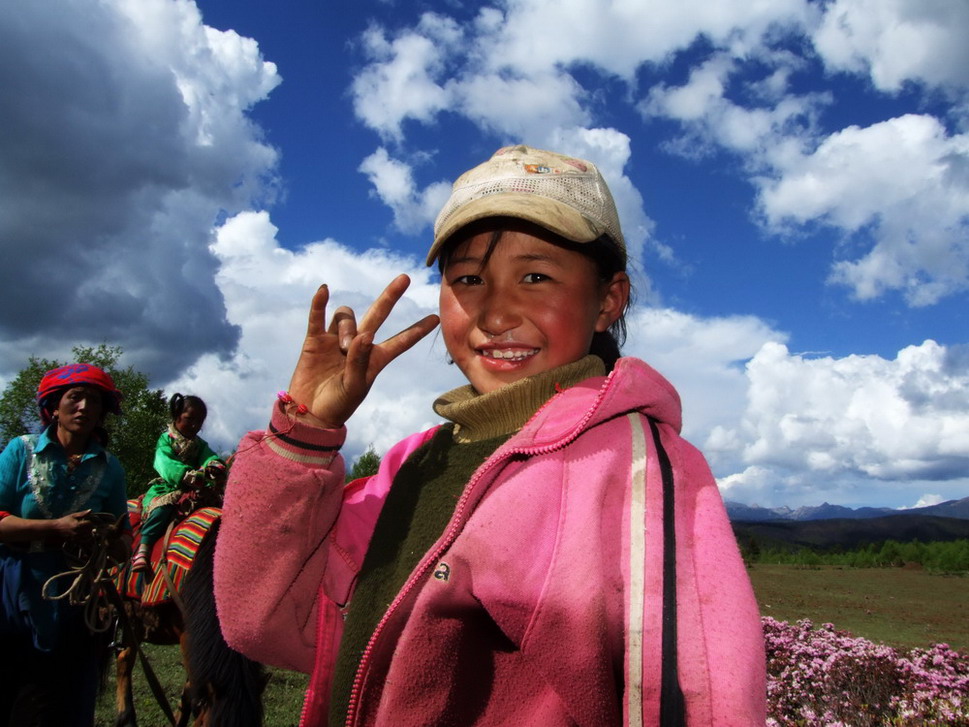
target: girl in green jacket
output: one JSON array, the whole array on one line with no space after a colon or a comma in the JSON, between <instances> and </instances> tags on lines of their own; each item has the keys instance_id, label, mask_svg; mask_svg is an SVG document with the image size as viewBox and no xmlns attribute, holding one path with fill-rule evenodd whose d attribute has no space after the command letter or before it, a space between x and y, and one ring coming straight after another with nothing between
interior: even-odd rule
<instances>
[{"instance_id":1,"label":"girl in green jacket","mask_svg":"<svg viewBox=\"0 0 969 727\"><path fill-rule=\"evenodd\" d=\"M156 444L154 467L160 476L150 483L142 502L143 522L140 542L132 562L133 570L150 571L150 556L152 547L165 531L174 516L178 501L185 492L208 486L225 484L226 465L198 434L208 413L203 399L193 395L185 396L176 392L170 399L171 422L167 431L161 434Z\"/></svg>"}]
</instances>

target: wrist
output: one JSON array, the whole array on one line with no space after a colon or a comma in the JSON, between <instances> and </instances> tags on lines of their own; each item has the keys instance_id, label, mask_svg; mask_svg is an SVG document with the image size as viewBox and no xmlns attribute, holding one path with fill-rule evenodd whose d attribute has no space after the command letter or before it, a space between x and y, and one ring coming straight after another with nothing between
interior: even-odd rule
<instances>
[{"instance_id":1,"label":"wrist","mask_svg":"<svg viewBox=\"0 0 969 727\"><path fill-rule=\"evenodd\" d=\"M341 448L346 438L346 426L327 427L326 422L321 421L316 425L312 424L303 416L288 416L283 405L278 400L272 410L272 415L266 432L265 441L268 447L276 454L312 467L327 467Z\"/></svg>"},{"instance_id":2,"label":"wrist","mask_svg":"<svg viewBox=\"0 0 969 727\"><path fill-rule=\"evenodd\" d=\"M279 401L280 409L287 417L291 421L299 421L310 426L325 429L342 429L343 423L336 424L327 421L318 417L311 412L306 405L298 402L286 391L281 391L276 395Z\"/></svg>"}]
</instances>

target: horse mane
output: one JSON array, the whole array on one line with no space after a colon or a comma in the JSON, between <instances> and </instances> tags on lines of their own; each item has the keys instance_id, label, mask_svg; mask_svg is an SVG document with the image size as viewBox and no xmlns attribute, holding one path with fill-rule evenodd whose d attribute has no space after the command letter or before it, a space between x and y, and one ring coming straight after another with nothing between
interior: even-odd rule
<instances>
[{"instance_id":1,"label":"horse mane","mask_svg":"<svg viewBox=\"0 0 969 727\"><path fill-rule=\"evenodd\" d=\"M189 677L193 691L193 704L205 702L210 710L206 724L236 727L257 727L262 724L263 714L262 694L269 678L262 664L251 660L228 646L223 637L216 612L213 588L213 570L215 543L219 522L216 521L200 545L191 569L184 579L182 594L185 605L185 624L189 639L188 660Z\"/></svg>"}]
</instances>

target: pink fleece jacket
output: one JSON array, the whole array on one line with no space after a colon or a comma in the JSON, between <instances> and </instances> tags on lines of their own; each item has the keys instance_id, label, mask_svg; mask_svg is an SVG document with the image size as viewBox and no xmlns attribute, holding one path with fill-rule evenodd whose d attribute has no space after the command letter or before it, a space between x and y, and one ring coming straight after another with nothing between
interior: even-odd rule
<instances>
[{"instance_id":1,"label":"pink fleece jacket","mask_svg":"<svg viewBox=\"0 0 969 727\"><path fill-rule=\"evenodd\" d=\"M715 483L701 454L680 437L680 403L673 386L642 361L624 357L609 377L589 379L556 395L476 471L458 501L450 523L390 605L364 653L351 696L347 725L524 725L540 727L674 724L679 694L687 725L744 726L765 724L765 662L758 608ZM331 671L339 646L344 610L384 499L400 464L436 430L413 435L385 454L377 475L343 486L344 466L338 452L345 430L320 430L289 421L277 407L268 432L252 432L241 442L230 476L216 554L215 591L223 631L230 646L261 662L312 673L301 725L326 726Z\"/></svg>"}]
</instances>

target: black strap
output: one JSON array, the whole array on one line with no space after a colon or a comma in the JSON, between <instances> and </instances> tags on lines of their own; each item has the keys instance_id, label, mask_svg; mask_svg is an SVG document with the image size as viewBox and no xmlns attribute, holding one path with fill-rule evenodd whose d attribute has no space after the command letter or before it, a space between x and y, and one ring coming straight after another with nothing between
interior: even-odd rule
<instances>
[{"instance_id":1,"label":"black strap","mask_svg":"<svg viewBox=\"0 0 969 727\"><path fill-rule=\"evenodd\" d=\"M662 659L661 680L660 727L681 727L686 725L685 703L678 676L677 639L676 559L675 506L673 472L669 458L662 444L657 424L653 419L649 418L650 427L662 474L663 496L663 587L662 620Z\"/></svg>"}]
</instances>

